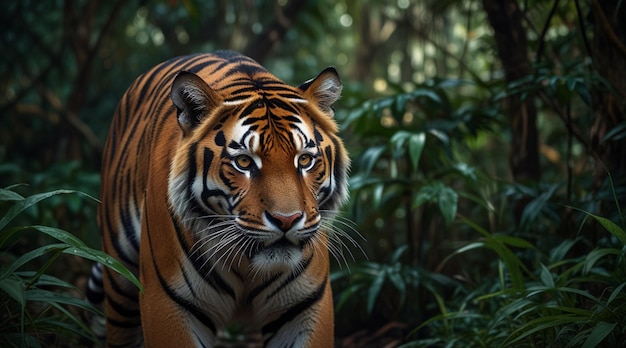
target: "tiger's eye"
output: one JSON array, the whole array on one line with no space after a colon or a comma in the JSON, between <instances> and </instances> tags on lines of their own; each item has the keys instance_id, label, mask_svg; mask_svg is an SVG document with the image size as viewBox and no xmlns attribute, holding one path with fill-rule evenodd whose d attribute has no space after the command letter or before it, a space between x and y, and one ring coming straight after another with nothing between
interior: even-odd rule
<instances>
[{"instance_id":1,"label":"tiger's eye","mask_svg":"<svg viewBox=\"0 0 626 348\"><path fill-rule=\"evenodd\" d=\"M313 161L313 156L309 154L303 154L299 156L298 161L299 168L306 169L312 165Z\"/></svg>"},{"instance_id":2,"label":"tiger's eye","mask_svg":"<svg viewBox=\"0 0 626 348\"><path fill-rule=\"evenodd\" d=\"M246 155L240 155L235 158L235 162L237 166L241 169L242 169L246 170L251 168L253 162L250 156Z\"/></svg>"}]
</instances>

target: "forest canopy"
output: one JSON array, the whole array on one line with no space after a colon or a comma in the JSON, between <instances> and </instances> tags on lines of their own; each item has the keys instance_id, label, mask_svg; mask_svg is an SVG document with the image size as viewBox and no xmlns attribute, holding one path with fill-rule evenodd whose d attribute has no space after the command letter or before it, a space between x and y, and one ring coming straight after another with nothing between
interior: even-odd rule
<instances>
[{"instance_id":1,"label":"forest canopy","mask_svg":"<svg viewBox=\"0 0 626 348\"><path fill-rule=\"evenodd\" d=\"M193 0L92 1L80 0L9 0L0 12L2 55L0 59L0 251L0 277L31 290L34 276L10 265L27 251L50 244L53 238L72 238L61 232L14 228L35 225L54 226L98 250L100 237L96 222L97 198L103 144L117 102L134 79L155 64L179 55L229 49L248 55L285 81L296 86L331 65L338 69L345 89L336 107L336 118L351 156L351 199L336 224L357 239L364 237L359 246L343 245L345 260L338 260L332 274L338 342L353 347L392 345L420 346L618 346L626 340L626 228L624 211L626 198L626 9L622 1L498 0L269 1ZM82 320L53 319L65 324L48 326L29 315L30 329L23 329L23 309L46 313L46 309L25 306L7 286L1 287L0 344L15 344L15 332L45 345L74 340ZM30 271L41 270L68 283L50 291L59 294L72 287L79 298L91 263L82 259L50 257L65 250L50 248L24 266Z\"/></svg>"}]
</instances>

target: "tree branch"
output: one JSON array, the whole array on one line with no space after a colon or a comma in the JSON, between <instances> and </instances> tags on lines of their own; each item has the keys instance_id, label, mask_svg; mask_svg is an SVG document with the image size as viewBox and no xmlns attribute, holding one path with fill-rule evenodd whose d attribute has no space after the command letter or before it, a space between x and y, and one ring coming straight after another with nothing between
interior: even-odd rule
<instances>
[{"instance_id":1,"label":"tree branch","mask_svg":"<svg viewBox=\"0 0 626 348\"><path fill-rule=\"evenodd\" d=\"M619 38L615 33L604 12L604 11L600 5L597 0L592 0L592 5L594 10L597 14L601 25L607 37L614 45L621 54L626 58L626 46L621 42Z\"/></svg>"}]
</instances>

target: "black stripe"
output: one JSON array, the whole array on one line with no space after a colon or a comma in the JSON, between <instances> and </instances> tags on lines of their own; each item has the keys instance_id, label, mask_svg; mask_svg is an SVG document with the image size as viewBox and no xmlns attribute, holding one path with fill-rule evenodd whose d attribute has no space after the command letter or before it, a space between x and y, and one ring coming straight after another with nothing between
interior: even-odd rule
<instances>
[{"instance_id":1,"label":"black stripe","mask_svg":"<svg viewBox=\"0 0 626 348\"><path fill-rule=\"evenodd\" d=\"M289 104L278 98L270 98L269 100L268 98L268 103L272 106L282 109L294 114L298 114L298 112L296 108Z\"/></svg>"},{"instance_id":2,"label":"black stripe","mask_svg":"<svg viewBox=\"0 0 626 348\"><path fill-rule=\"evenodd\" d=\"M274 336L279 329L318 302L324 295L328 279L327 275L324 280L316 290L300 302L292 306L277 319L262 327L262 333L264 337L268 333L270 336L265 343L266 345Z\"/></svg>"},{"instance_id":3,"label":"black stripe","mask_svg":"<svg viewBox=\"0 0 626 348\"><path fill-rule=\"evenodd\" d=\"M308 267L312 261L313 255L310 256L310 257L304 260L296 267L296 271L292 272L273 292L268 295L266 299L268 300L273 297L293 281L299 277Z\"/></svg>"},{"instance_id":4,"label":"black stripe","mask_svg":"<svg viewBox=\"0 0 626 348\"><path fill-rule=\"evenodd\" d=\"M215 141L216 145L222 147L225 145L226 141L223 131L221 131L217 133L215 137Z\"/></svg>"},{"instance_id":5,"label":"black stripe","mask_svg":"<svg viewBox=\"0 0 626 348\"><path fill-rule=\"evenodd\" d=\"M282 118L292 123L301 123L301 120L298 118L294 116L286 116ZM295 125L292 127L296 127Z\"/></svg>"},{"instance_id":6,"label":"black stripe","mask_svg":"<svg viewBox=\"0 0 626 348\"><path fill-rule=\"evenodd\" d=\"M197 343L201 344L200 345L200 347L207 348L208 348L203 342L203 341L198 335L195 331L192 331L193 334L196 338Z\"/></svg>"},{"instance_id":7,"label":"black stripe","mask_svg":"<svg viewBox=\"0 0 626 348\"><path fill-rule=\"evenodd\" d=\"M332 161L333 167L332 171L334 175L336 182L343 182L345 179L345 174L342 170L345 166L342 157L337 155L339 152L342 145L339 143L338 138L331 138L334 145L335 150L334 154L335 156L329 159Z\"/></svg>"},{"instance_id":8,"label":"black stripe","mask_svg":"<svg viewBox=\"0 0 626 348\"><path fill-rule=\"evenodd\" d=\"M137 232L132 222L131 214L136 213L130 209L130 203L129 199L123 199L121 203L122 207L120 210L120 217L122 224L124 230L119 233L123 233L130 244L135 251L135 254L136 258L139 254L139 242L136 237L138 233ZM132 187L131 176L127 174L126 178L127 182L127 187Z\"/></svg>"},{"instance_id":9,"label":"black stripe","mask_svg":"<svg viewBox=\"0 0 626 348\"><path fill-rule=\"evenodd\" d=\"M208 189L208 183L209 177L208 173L215 156L213 151L205 146L203 156L203 177L202 175L203 184L201 196L201 199L203 203L214 211L220 211L211 207L211 203L208 201L212 197L224 197L228 202L228 195L224 192L220 190ZM188 187L191 188L192 181L188 182ZM194 176L195 174L195 166L194 168Z\"/></svg>"},{"instance_id":10,"label":"black stripe","mask_svg":"<svg viewBox=\"0 0 626 348\"><path fill-rule=\"evenodd\" d=\"M104 298L104 293L101 291L96 291L90 287L88 286L86 290L86 297L89 303L94 304L100 304L103 302Z\"/></svg>"},{"instance_id":11,"label":"black stripe","mask_svg":"<svg viewBox=\"0 0 626 348\"><path fill-rule=\"evenodd\" d=\"M246 65L242 59L239 64L235 64L227 71L226 75L241 74L246 74L252 76L256 74L261 73L267 72L267 70L259 65L255 61L250 61ZM230 60L229 63L233 63Z\"/></svg>"},{"instance_id":12,"label":"black stripe","mask_svg":"<svg viewBox=\"0 0 626 348\"><path fill-rule=\"evenodd\" d=\"M135 321L121 321L111 318L107 317L106 321L109 324L117 327L130 329L131 328L137 328L141 326L141 321L142 320L138 319ZM107 341L107 346L112 346L108 343Z\"/></svg>"},{"instance_id":13,"label":"black stripe","mask_svg":"<svg viewBox=\"0 0 626 348\"><path fill-rule=\"evenodd\" d=\"M334 174L329 176L329 181L328 185L320 188L318 195L318 201L321 209L325 209L325 207L323 206L332 195L331 189L333 185L333 181L336 181L334 175L337 168L334 164L334 159L333 154L331 146L328 146L323 150L326 156L328 162L331 167L328 174ZM341 189L339 186L337 189Z\"/></svg>"},{"instance_id":14,"label":"black stripe","mask_svg":"<svg viewBox=\"0 0 626 348\"><path fill-rule=\"evenodd\" d=\"M121 303L115 301L114 299L107 295L106 297L107 303L108 304L109 304L111 308L115 310L117 313L126 318L138 318L141 312L137 309L132 309L128 307L128 305ZM110 316L110 313L106 314Z\"/></svg>"},{"instance_id":15,"label":"black stripe","mask_svg":"<svg viewBox=\"0 0 626 348\"><path fill-rule=\"evenodd\" d=\"M115 250L117 255L115 255L117 259L125 264L126 267L131 266L137 268L139 267L137 260L132 259L122 251L120 241L115 232L111 218L112 214L108 213L108 206L104 205L103 208L105 211L105 213L101 215L104 217L105 223L109 232L108 234L109 240L113 246ZM116 233L124 233L123 231L119 231ZM107 251L110 253L112 251Z\"/></svg>"},{"instance_id":16,"label":"black stripe","mask_svg":"<svg viewBox=\"0 0 626 348\"><path fill-rule=\"evenodd\" d=\"M254 110L265 107L265 104L261 101L259 100L245 107L239 114L238 119L246 118L247 117L251 114L252 114ZM245 125L249 124L251 122L245 122L247 123L242 123Z\"/></svg>"},{"instance_id":17,"label":"black stripe","mask_svg":"<svg viewBox=\"0 0 626 348\"><path fill-rule=\"evenodd\" d=\"M183 276L185 283L187 286L190 292L193 297L197 297L194 287L189 278L185 269L182 264L179 263L179 267L180 271Z\"/></svg>"},{"instance_id":18,"label":"black stripe","mask_svg":"<svg viewBox=\"0 0 626 348\"><path fill-rule=\"evenodd\" d=\"M213 267L209 262L205 262L198 257L191 257L189 246L186 244L183 236L184 232L177 219L172 217L171 220L177 235L179 243L187 257L194 267L196 271L205 281L219 293L225 293L235 299L235 293L233 288L220 276L218 272L207 272ZM174 215L173 214L170 210L170 215Z\"/></svg>"},{"instance_id":19,"label":"black stripe","mask_svg":"<svg viewBox=\"0 0 626 348\"><path fill-rule=\"evenodd\" d=\"M130 292L120 286L117 282L118 277L112 275L111 272L113 272L109 268L105 268L104 271L105 275L109 281L109 284L116 293L121 296L132 302L138 302L138 289L133 284Z\"/></svg>"},{"instance_id":20,"label":"black stripe","mask_svg":"<svg viewBox=\"0 0 626 348\"><path fill-rule=\"evenodd\" d=\"M182 201L188 201L193 195L192 191L193 183L196 177L197 173L197 163L196 159L197 143L195 142L190 145L187 151L188 158L187 165L187 170L188 174L187 177L187 181L185 185L187 189L186 191L187 197Z\"/></svg>"},{"instance_id":21,"label":"black stripe","mask_svg":"<svg viewBox=\"0 0 626 348\"><path fill-rule=\"evenodd\" d=\"M262 117L247 117L245 121L241 124L244 126L247 125L261 121L262 121L266 118Z\"/></svg>"},{"instance_id":22,"label":"black stripe","mask_svg":"<svg viewBox=\"0 0 626 348\"><path fill-rule=\"evenodd\" d=\"M216 328L215 325L211 319L199 308L195 304L179 295L172 289L164 278L159 270L156 260L152 257L153 266L160 284L162 288L171 300L195 317L200 322L212 331L215 336L216 332ZM146 211L145 220L147 231L146 235L148 239L148 243L153 256L154 252L150 234L148 211Z\"/></svg>"},{"instance_id":23,"label":"black stripe","mask_svg":"<svg viewBox=\"0 0 626 348\"><path fill-rule=\"evenodd\" d=\"M246 303L250 305L251 305L255 298L256 297L263 291L282 276L282 272L276 274L272 277L260 285L251 290L246 299Z\"/></svg>"}]
</instances>

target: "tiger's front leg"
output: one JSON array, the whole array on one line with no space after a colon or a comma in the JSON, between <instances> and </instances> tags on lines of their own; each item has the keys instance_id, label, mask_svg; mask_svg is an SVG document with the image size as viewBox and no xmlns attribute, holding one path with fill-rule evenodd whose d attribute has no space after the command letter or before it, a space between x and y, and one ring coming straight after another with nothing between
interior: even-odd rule
<instances>
[{"instance_id":1,"label":"tiger's front leg","mask_svg":"<svg viewBox=\"0 0 626 348\"><path fill-rule=\"evenodd\" d=\"M306 298L294 305L288 310L284 312L274 321L266 323L262 328L263 339L265 347L300 347L319 348L334 347L334 319L332 303L332 296L329 278L321 289L317 289ZM296 312L307 305L311 307L301 312Z\"/></svg>"},{"instance_id":2,"label":"tiger's front leg","mask_svg":"<svg viewBox=\"0 0 626 348\"><path fill-rule=\"evenodd\" d=\"M177 297L174 290L168 284L160 282L154 268L144 264L141 271L145 292L140 297L141 317L145 347L213 347L216 340L216 329L206 314L190 312L191 308L195 308L194 304L189 300Z\"/></svg>"},{"instance_id":3,"label":"tiger's front leg","mask_svg":"<svg viewBox=\"0 0 626 348\"><path fill-rule=\"evenodd\" d=\"M302 269L296 268L287 273L276 282L276 287L270 286L262 293L256 296L252 301L255 312L257 324L263 336L264 346L269 347L296 347L325 348L334 346L334 316L329 273L329 264L328 255L321 252L315 252L315 256L310 263L304 262Z\"/></svg>"},{"instance_id":4,"label":"tiger's front leg","mask_svg":"<svg viewBox=\"0 0 626 348\"><path fill-rule=\"evenodd\" d=\"M180 244L176 242L176 228L169 214L152 214L159 201L148 196L147 201L148 208L144 212L144 224L142 228L140 255L140 280L144 289L139 298L141 317L145 347L214 347L217 330L223 327L231 316L234 309L234 297L230 294L221 294L207 284L205 279L195 269L186 256Z\"/></svg>"}]
</instances>

